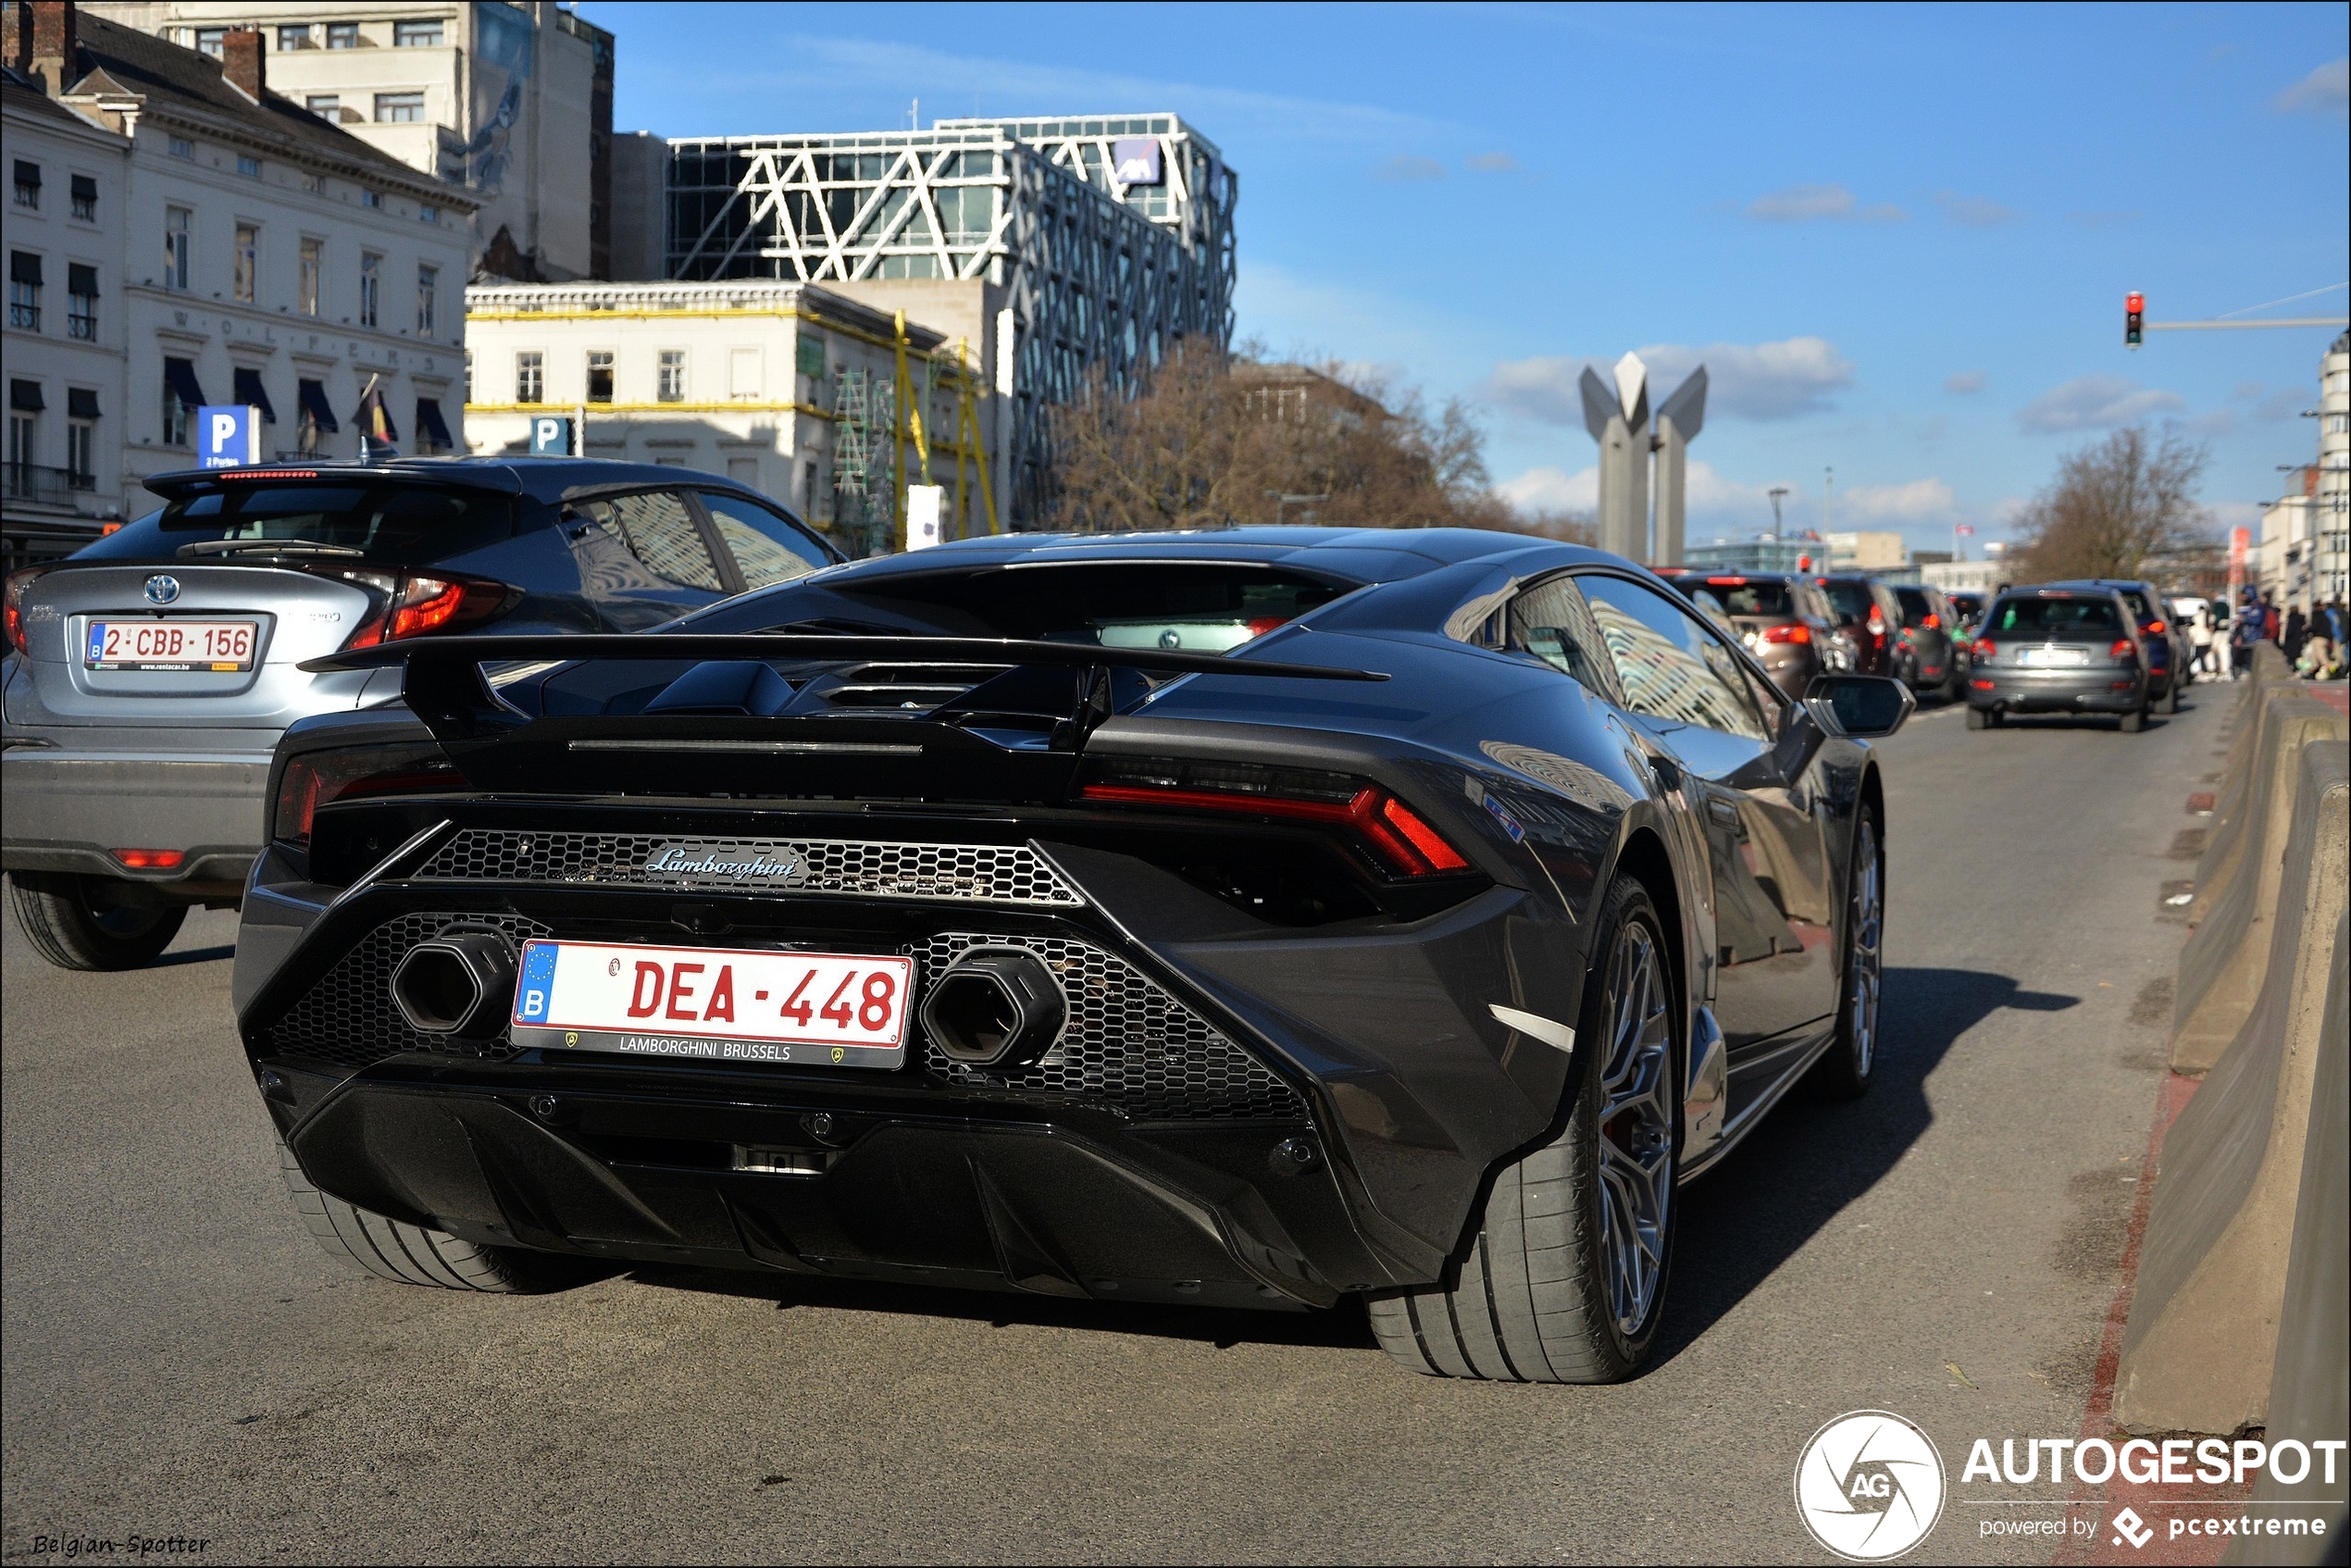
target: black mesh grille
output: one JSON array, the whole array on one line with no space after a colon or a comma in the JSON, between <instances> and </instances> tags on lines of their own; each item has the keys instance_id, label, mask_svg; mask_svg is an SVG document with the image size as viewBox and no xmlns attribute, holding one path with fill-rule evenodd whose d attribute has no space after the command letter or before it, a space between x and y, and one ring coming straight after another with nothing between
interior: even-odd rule
<instances>
[{"instance_id":1,"label":"black mesh grille","mask_svg":"<svg viewBox=\"0 0 2351 1568\"><path fill-rule=\"evenodd\" d=\"M392 919L369 933L336 964L267 1034L275 1052L359 1069L401 1052L423 1051L478 1057L504 1056L511 1049L502 1038L474 1043L410 1029L390 995L389 980L401 957L415 944L453 926L496 928L516 943L551 934L550 927L519 915L415 913Z\"/></svg>"},{"instance_id":2,"label":"black mesh grille","mask_svg":"<svg viewBox=\"0 0 2351 1568\"><path fill-rule=\"evenodd\" d=\"M1084 902L1033 850L1020 846L815 840L762 840L466 828L416 872L417 880L485 880L640 885L738 890L747 887L791 891L1033 906L1076 907ZM674 847L698 861L766 862L792 868L771 877L665 874L646 868L658 851Z\"/></svg>"},{"instance_id":3,"label":"black mesh grille","mask_svg":"<svg viewBox=\"0 0 2351 1568\"><path fill-rule=\"evenodd\" d=\"M974 945L1017 946L1035 952L1057 975L1070 1005L1063 1038L1039 1064L1012 1071L985 1070L952 1061L914 1032L921 1064L932 1076L978 1091L1068 1093L1101 1101L1140 1119L1303 1118L1304 1107L1296 1092L1253 1056L1119 957L1076 939L956 932L919 940L898 950L916 960L918 977L927 982ZM402 1052L425 1051L487 1058L510 1052L503 1038L474 1043L418 1033L408 1027L389 994L391 973L410 947L454 926L497 928L516 943L554 934L549 927L518 915L418 913L393 917L366 936L267 1031L272 1052L357 1069Z\"/></svg>"},{"instance_id":4,"label":"black mesh grille","mask_svg":"<svg viewBox=\"0 0 2351 1568\"><path fill-rule=\"evenodd\" d=\"M1086 942L1064 939L945 933L908 946L923 977L934 977L964 952L976 945L1024 947L1037 953L1058 976L1069 1002L1069 1016L1061 1041L1036 1065L1006 1072L958 1064L925 1040L924 1066L935 1076L976 1088L1076 1093L1106 1101L1142 1119L1301 1117L1304 1110L1295 1091L1246 1052L1126 963Z\"/></svg>"}]
</instances>

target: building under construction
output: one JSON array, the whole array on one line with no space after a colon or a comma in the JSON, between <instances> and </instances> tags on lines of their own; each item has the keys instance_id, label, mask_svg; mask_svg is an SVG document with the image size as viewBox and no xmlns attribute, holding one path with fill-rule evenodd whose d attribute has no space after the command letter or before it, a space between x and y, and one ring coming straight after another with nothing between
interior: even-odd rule
<instances>
[{"instance_id":1,"label":"building under construction","mask_svg":"<svg viewBox=\"0 0 2351 1568\"><path fill-rule=\"evenodd\" d=\"M998 457L994 487L1013 525L1034 522L1048 502L1050 406L1077 398L1091 375L1126 392L1177 337L1204 336L1228 346L1233 324L1235 175L1214 145L1173 114L944 121L926 131L671 141L665 180L666 274L677 282L752 280L809 283L888 314L902 311L981 370L983 444Z\"/></svg>"}]
</instances>

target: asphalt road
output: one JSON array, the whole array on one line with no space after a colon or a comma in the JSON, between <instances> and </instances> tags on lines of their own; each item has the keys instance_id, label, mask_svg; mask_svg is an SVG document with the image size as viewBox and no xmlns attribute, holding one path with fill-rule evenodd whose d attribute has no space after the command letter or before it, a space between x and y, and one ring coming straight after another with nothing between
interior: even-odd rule
<instances>
[{"instance_id":1,"label":"asphalt road","mask_svg":"<svg viewBox=\"0 0 2351 1568\"><path fill-rule=\"evenodd\" d=\"M2184 930L2162 914L2163 883L2184 877L2183 797L2216 766L2222 691L2138 735L2050 724L1969 734L1956 711L1928 712L1885 746L1891 840L1886 1033L1878 1085L1857 1105L1795 1098L1720 1171L1688 1193L1664 1335L1652 1370L1625 1387L1559 1388L1439 1382L1401 1372L1375 1347L1359 1313L1223 1315L892 1288L809 1288L762 1277L649 1270L536 1300L453 1296L347 1276L314 1249L291 1209L228 1013L231 915L194 918L162 967L115 977L50 971L9 927L5 943L5 1244L0 1558L31 1559L39 1535L201 1537L206 1560L1405 1560L1822 1561L1789 1501L1796 1454L1823 1420L1862 1406L1899 1411L1935 1436L1954 1475L1970 1436L2078 1431L2161 1071L2168 977ZM1985 1541L1956 1503L1914 1561L2045 1561L2048 1548Z\"/></svg>"}]
</instances>

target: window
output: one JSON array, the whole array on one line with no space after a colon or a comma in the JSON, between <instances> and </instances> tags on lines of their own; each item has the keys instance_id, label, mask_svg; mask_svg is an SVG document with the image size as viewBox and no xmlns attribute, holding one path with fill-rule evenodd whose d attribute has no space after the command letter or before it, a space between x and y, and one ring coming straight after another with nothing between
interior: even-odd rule
<instances>
[{"instance_id":1,"label":"window","mask_svg":"<svg viewBox=\"0 0 2351 1568\"><path fill-rule=\"evenodd\" d=\"M31 477L28 470L36 466L38 414L19 412L13 404L19 388L31 388L37 398L38 382L15 381L11 383L12 403L8 421L7 462L10 471L10 490L18 494L30 492Z\"/></svg>"},{"instance_id":2,"label":"window","mask_svg":"<svg viewBox=\"0 0 2351 1568\"><path fill-rule=\"evenodd\" d=\"M659 352L657 401L668 403L683 402L685 397L686 356L682 350L665 350Z\"/></svg>"},{"instance_id":3,"label":"window","mask_svg":"<svg viewBox=\"0 0 2351 1568\"><path fill-rule=\"evenodd\" d=\"M324 241L317 238L305 237L300 243L298 291L298 307L302 314L315 317L318 315L322 286Z\"/></svg>"},{"instance_id":4,"label":"window","mask_svg":"<svg viewBox=\"0 0 2351 1568\"><path fill-rule=\"evenodd\" d=\"M225 36L229 29L225 27L200 27L193 31L193 47L199 52L218 59L224 56Z\"/></svg>"},{"instance_id":5,"label":"window","mask_svg":"<svg viewBox=\"0 0 2351 1568\"><path fill-rule=\"evenodd\" d=\"M168 150L170 156L193 160L194 154L193 142L186 138L174 135L168 138Z\"/></svg>"},{"instance_id":6,"label":"window","mask_svg":"<svg viewBox=\"0 0 2351 1568\"><path fill-rule=\"evenodd\" d=\"M97 336L97 269L95 266L85 264L68 264L68 337L77 341L94 342Z\"/></svg>"},{"instance_id":7,"label":"window","mask_svg":"<svg viewBox=\"0 0 2351 1568\"><path fill-rule=\"evenodd\" d=\"M247 177L258 179L262 174L262 165L259 159L239 154L237 165L239 174Z\"/></svg>"},{"instance_id":8,"label":"window","mask_svg":"<svg viewBox=\"0 0 2351 1568\"><path fill-rule=\"evenodd\" d=\"M165 377L161 392L161 444L172 447L187 447L190 443L190 430L195 409L203 404L203 393L194 375L193 364L188 360L167 357L164 361Z\"/></svg>"},{"instance_id":9,"label":"window","mask_svg":"<svg viewBox=\"0 0 2351 1568\"><path fill-rule=\"evenodd\" d=\"M71 217L78 220L95 222L97 214L97 182L93 176L73 175L70 183Z\"/></svg>"},{"instance_id":10,"label":"window","mask_svg":"<svg viewBox=\"0 0 2351 1568\"><path fill-rule=\"evenodd\" d=\"M424 117L424 93L418 91L375 93L375 121L388 123L420 123Z\"/></svg>"},{"instance_id":11,"label":"window","mask_svg":"<svg viewBox=\"0 0 2351 1568\"><path fill-rule=\"evenodd\" d=\"M737 346L731 349L729 364L729 397L738 400L750 400L759 398L762 389L762 354L759 348Z\"/></svg>"},{"instance_id":12,"label":"window","mask_svg":"<svg viewBox=\"0 0 2351 1568\"><path fill-rule=\"evenodd\" d=\"M1507 624L1508 646L1544 660L1604 699L1613 698L1614 684L1603 638L1589 604L1573 579L1560 577L1534 586L1511 602Z\"/></svg>"},{"instance_id":13,"label":"window","mask_svg":"<svg viewBox=\"0 0 2351 1568\"><path fill-rule=\"evenodd\" d=\"M592 404L610 404L614 398L614 354L610 351L589 351L586 357L587 402Z\"/></svg>"},{"instance_id":14,"label":"window","mask_svg":"<svg viewBox=\"0 0 2351 1568\"><path fill-rule=\"evenodd\" d=\"M277 47L281 52L315 48L314 31L311 24L305 24L280 25L277 30Z\"/></svg>"},{"instance_id":15,"label":"window","mask_svg":"<svg viewBox=\"0 0 2351 1568\"><path fill-rule=\"evenodd\" d=\"M436 330L437 288L439 268L428 266L418 266L417 287L417 331L421 336L430 336Z\"/></svg>"},{"instance_id":16,"label":"window","mask_svg":"<svg viewBox=\"0 0 2351 1568\"><path fill-rule=\"evenodd\" d=\"M255 303L258 263L258 230L255 225L240 223L235 226L233 261L233 296L238 302Z\"/></svg>"},{"instance_id":17,"label":"window","mask_svg":"<svg viewBox=\"0 0 2351 1568\"><path fill-rule=\"evenodd\" d=\"M466 404L474 402L474 358L472 351L468 349L465 354L464 367L465 385L464 398Z\"/></svg>"},{"instance_id":18,"label":"window","mask_svg":"<svg viewBox=\"0 0 2351 1568\"><path fill-rule=\"evenodd\" d=\"M328 22L326 26L328 49L357 49L360 45L359 29L357 23L342 22Z\"/></svg>"},{"instance_id":19,"label":"window","mask_svg":"<svg viewBox=\"0 0 2351 1568\"><path fill-rule=\"evenodd\" d=\"M828 564L824 553L787 519L740 498L704 492L701 496L722 540L733 555L749 589L758 589L796 579Z\"/></svg>"},{"instance_id":20,"label":"window","mask_svg":"<svg viewBox=\"0 0 2351 1568\"><path fill-rule=\"evenodd\" d=\"M1626 708L1674 728L1690 727L1754 741L1766 737L1737 658L1696 616L1643 585L1610 577L1587 576L1579 580L1612 661Z\"/></svg>"},{"instance_id":21,"label":"window","mask_svg":"<svg viewBox=\"0 0 2351 1568\"><path fill-rule=\"evenodd\" d=\"M365 207L377 208L381 206L381 194L370 188L360 193L361 205Z\"/></svg>"},{"instance_id":22,"label":"window","mask_svg":"<svg viewBox=\"0 0 2351 1568\"><path fill-rule=\"evenodd\" d=\"M797 374L820 381L827 375L827 355L826 341L821 335L803 330L796 336L795 344Z\"/></svg>"},{"instance_id":23,"label":"window","mask_svg":"<svg viewBox=\"0 0 2351 1568\"><path fill-rule=\"evenodd\" d=\"M394 25L394 45L400 47L438 47L443 43L443 21L438 18L433 19L396 21Z\"/></svg>"},{"instance_id":24,"label":"window","mask_svg":"<svg viewBox=\"0 0 2351 1568\"><path fill-rule=\"evenodd\" d=\"M375 329L379 324L382 256L373 253L363 253L360 270L359 305L359 325Z\"/></svg>"},{"instance_id":25,"label":"window","mask_svg":"<svg viewBox=\"0 0 2351 1568\"><path fill-rule=\"evenodd\" d=\"M174 206L167 208L166 220L164 265L164 287L184 292L189 287L191 266L191 209Z\"/></svg>"},{"instance_id":26,"label":"window","mask_svg":"<svg viewBox=\"0 0 2351 1568\"><path fill-rule=\"evenodd\" d=\"M304 189L308 193L324 195L326 190L326 182L324 175L305 172L302 177Z\"/></svg>"},{"instance_id":27,"label":"window","mask_svg":"<svg viewBox=\"0 0 2351 1568\"><path fill-rule=\"evenodd\" d=\"M725 591L720 571L683 497L673 492L653 492L582 503L577 507L659 579L681 587L716 592Z\"/></svg>"},{"instance_id":28,"label":"window","mask_svg":"<svg viewBox=\"0 0 2351 1568\"><path fill-rule=\"evenodd\" d=\"M35 332L41 330L41 294L44 276L42 256L34 253L12 251L9 255L9 297L8 324L11 328Z\"/></svg>"},{"instance_id":29,"label":"window","mask_svg":"<svg viewBox=\"0 0 2351 1568\"><path fill-rule=\"evenodd\" d=\"M297 392L298 415L297 426L299 449L305 455L315 455L319 450L321 433L332 433L339 429L320 380L298 379Z\"/></svg>"},{"instance_id":30,"label":"window","mask_svg":"<svg viewBox=\"0 0 2351 1568\"><path fill-rule=\"evenodd\" d=\"M306 109L331 123L340 123L340 95L335 93L313 93L305 95L304 102Z\"/></svg>"},{"instance_id":31,"label":"window","mask_svg":"<svg viewBox=\"0 0 2351 1568\"><path fill-rule=\"evenodd\" d=\"M35 210L39 208L42 185L42 172L38 162L17 158L13 163L13 198L16 205Z\"/></svg>"},{"instance_id":32,"label":"window","mask_svg":"<svg viewBox=\"0 0 2351 1568\"><path fill-rule=\"evenodd\" d=\"M417 211L417 218L422 222L438 225L442 221L441 210L438 206L429 205L419 205Z\"/></svg>"},{"instance_id":33,"label":"window","mask_svg":"<svg viewBox=\"0 0 2351 1568\"><path fill-rule=\"evenodd\" d=\"M543 355L537 351L518 352L516 357L516 402L524 404L538 404L543 401Z\"/></svg>"},{"instance_id":34,"label":"window","mask_svg":"<svg viewBox=\"0 0 2351 1568\"><path fill-rule=\"evenodd\" d=\"M88 490L94 486L94 424L97 415L97 393L93 389L68 389L68 415L66 465L71 488Z\"/></svg>"}]
</instances>

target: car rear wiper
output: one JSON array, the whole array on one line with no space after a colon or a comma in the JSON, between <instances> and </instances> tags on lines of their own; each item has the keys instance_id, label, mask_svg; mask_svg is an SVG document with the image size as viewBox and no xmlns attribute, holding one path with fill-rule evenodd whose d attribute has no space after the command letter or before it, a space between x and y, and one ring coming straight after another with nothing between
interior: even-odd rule
<instances>
[{"instance_id":1,"label":"car rear wiper","mask_svg":"<svg viewBox=\"0 0 2351 1568\"><path fill-rule=\"evenodd\" d=\"M178 547L175 554L180 558L199 556L252 554L304 554L346 557L365 557L365 549L344 545L298 541L270 540L221 540L197 541Z\"/></svg>"}]
</instances>

